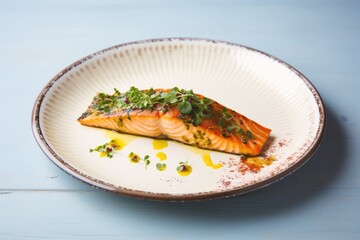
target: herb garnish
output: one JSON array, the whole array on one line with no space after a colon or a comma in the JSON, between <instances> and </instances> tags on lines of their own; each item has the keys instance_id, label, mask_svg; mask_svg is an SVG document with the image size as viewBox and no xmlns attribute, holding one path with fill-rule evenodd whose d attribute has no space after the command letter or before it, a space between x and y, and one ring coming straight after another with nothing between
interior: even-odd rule
<instances>
[{"instance_id":1,"label":"herb garnish","mask_svg":"<svg viewBox=\"0 0 360 240\"><path fill-rule=\"evenodd\" d=\"M150 155L146 155L143 160L145 165L145 170L150 163L149 156Z\"/></svg>"},{"instance_id":2,"label":"herb garnish","mask_svg":"<svg viewBox=\"0 0 360 240\"><path fill-rule=\"evenodd\" d=\"M175 87L167 91L156 91L152 88L148 90L142 91L133 86L126 92L121 94L116 88L114 95L108 95L100 92L94 99L93 108L101 112L108 113L118 109L126 110L127 112L140 109L141 110L157 110L165 112L176 105L182 116L179 117L185 122L189 122L196 126L198 126L203 118L209 117L211 110L211 105L212 101L206 97L200 98L191 90L186 90Z\"/></svg>"},{"instance_id":3,"label":"herb garnish","mask_svg":"<svg viewBox=\"0 0 360 240\"><path fill-rule=\"evenodd\" d=\"M189 167L188 162L188 160L185 162L179 162L179 167L178 165L176 169L179 173L180 172L186 171Z\"/></svg>"},{"instance_id":4,"label":"herb garnish","mask_svg":"<svg viewBox=\"0 0 360 240\"><path fill-rule=\"evenodd\" d=\"M192 168L188 163L188 161L184 162L179 162L180 165L176 168L177 172L180 176L187 176L192 172Z\"/></svg>"},{"instance_id":5,"label":"herb garnish","mask_svg":"<svg viewBox=\"0 0 360 240\"><path fill-rule=\"evenodd\" d=\"M143 161L145 165L145 170L150 163L149 156L150 155L147 155L143 158L140 157L140 156L133 152L129 152L131 153L128 155L128 159L129 158L131 162L136 163L137 163L141 160Z\"/></svg>"},{"instance_id":6,"label":"herb garnish","mask_svg":"<svg viewBox=\"0 0 360 240\"><path fill-rule=\"evenodd\" d=\"M228 137L233 134L237 134L245 145L249 139L254 139L253 134L248 130L244 130L241 126L241 119L240 121L234 117L234 112L224 107L220 110L212 108L212 100L205 97L200 97L191 90L186 90L175 87L169 90L155 90L152 88L143 91L133 86L127 91L122 93L115 88L115 92L112 96L104 93L99 93L94 98L92 108L100 112L108 114L118 110L127 112L127 118L131 120L129 112L136 110L155 110L165 112L176 106L181 114L177 117L182 120L188 128L188 124L192 124L195 126L199 126L203 119L208 119L212 118L217 119L217 123L223 137Z\"/></svg>"},{"instance_id":7,"label":"herb garnish","mask_svg":"<svg viewBox=\"0 0 360 240\"><path fill-rule=\"evenodd\" d=\"M111 140L111 141L102 145L100 145L94 148L89 150L89 152L95 152L93 151L99 152L101 157L105 156L112 159L114 151L117 147L114 140Z\"/></svg>"},{"instance_id":8,"label":"herb garnish","mask_svg":"<svg viewBox=\"0 0 360 240\"><path fill-rule=\"evenodd\" d=\"M166 164L164 163L157 163L156 166L157 170L162 171L164 171L166 168Z\"/></svg>"}]
</instances>

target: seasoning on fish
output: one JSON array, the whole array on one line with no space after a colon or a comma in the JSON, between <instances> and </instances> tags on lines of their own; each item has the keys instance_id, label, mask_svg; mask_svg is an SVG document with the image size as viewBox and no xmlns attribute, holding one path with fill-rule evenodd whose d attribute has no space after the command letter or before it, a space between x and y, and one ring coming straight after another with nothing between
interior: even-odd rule
<instances>
[{"instance_id":1,"label":"seasoning on fish","mask_svg":"<svg viewBox=\"0 0 360 240\"><path fill-rule=\"evenodd\" d=\"M195 93L191 90L186 90L175 87L171 89L158 89L140 90L136 87L132 87L127 91L122 93L115 89L115 93L111 95L103 93L99 93L94 97L92 102L88 108L77 120L82 124L88 126L103 128L125 133L157 138L164 138L173 140L202 148L216 150L231 153L252 156L259 155L270 134L271 130L240 114L220 104L215 101Z\"/></svg>"}]
</instances>

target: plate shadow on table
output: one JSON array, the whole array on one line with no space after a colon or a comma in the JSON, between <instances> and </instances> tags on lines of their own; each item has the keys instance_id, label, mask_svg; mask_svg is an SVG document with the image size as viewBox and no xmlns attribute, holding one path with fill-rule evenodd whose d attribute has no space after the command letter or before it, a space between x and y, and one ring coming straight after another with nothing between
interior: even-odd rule
<instances>
[{"instance_id":1,"label":"plate shadow on table","mask_svg":"<svg viewBox=\"0 0 360 240\"><path fill-rule=\"evenodd\" d=\"M327 124L325 134L318 150L305 165L284 179L262 189L240 196L229 198L207 201L179 203L181 202L163 202L139 200L123 197L118 197L113 194L105 194L99 197L113 208L120 210L122 208L133 208L133 210L151 218L155 214L159 217L167 217L173 215L177 217L177 223L182 220L185 222L206 220L207 222L212 221L217 224L224 224L231 221L247 221L256 220L260 218L268 217L301 208L315 200L317 197L321 196L328 187L341 176L343 168L346 164L347 154L347 146L345 133L340 121L332 110L327 108Z\"/></svg>"}]
</instances>

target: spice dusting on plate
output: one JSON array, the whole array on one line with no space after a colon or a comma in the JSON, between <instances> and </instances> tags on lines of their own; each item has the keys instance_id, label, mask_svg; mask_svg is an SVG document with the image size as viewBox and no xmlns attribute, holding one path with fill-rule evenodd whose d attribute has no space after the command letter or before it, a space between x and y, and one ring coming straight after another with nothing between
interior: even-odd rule
<instances>
[{"instance_id":1,"label":"spice dusting on plate","mask_svg":"<svg viewBox=\"0 0 360 240\"><path fill-rule=\"evenodd\" d=\"M274 156L271 156L267 157L247 157L241 158L241 160L243 164L239 166L239 173L240 171L243 175L244 174L248 171L254 172L257 173L261 171L261 169L265 167L266 166L270 166L273 162L275 159L275 157Z\"/></svg>"}]
</instances>

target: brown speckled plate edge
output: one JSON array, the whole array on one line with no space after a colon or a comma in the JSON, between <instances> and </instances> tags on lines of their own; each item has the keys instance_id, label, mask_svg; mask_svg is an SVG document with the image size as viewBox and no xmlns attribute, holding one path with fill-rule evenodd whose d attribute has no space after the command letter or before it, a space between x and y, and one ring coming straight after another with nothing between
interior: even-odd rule
<instances>
[{"instance_id":1,"label":"brown speckled plate edge","mask_svg":"<svg viewBox=\"0 0 360 240\"><path fill-rule=\"evenodd\" d=\"M224 41L214 40L199 38L161 38L159 39L153 39L130 42L110 47L91 54L75 62L64 69L50 80L42 90L36 100L33 108L31 122L33 134L39 146L48 158L61 169L70 175L96 188L131 197L150 200L181 201L213 199L237 196L243 194L265 187L282 179L297 170L311 158L320 145L325 130L326 118L326 114L323 102L318 92L312 83L301 73L293 67L285 62L271 55L256 49L239 44L232 43ZM53 85L57 81L66 73L75 67L92 58L111 50L121 48L125 46L155 42L170 42L172 41L200 41L216 44L225 44L230 46L244 48L248 50L257 52L274 60L283 65L293 72L304 82L311 92L317 104L320 116L319 125L314 140L297 160L295 164L276 175L258 183L232 190L216 192L202 192L194 194L181 194L177 195L169 194L161 194L149 192L134 190L116 186L94 178L79 171L68 164L59 156L55 152L48 144L42 133L39 118L42 103L46 95Z\"/></svg>"}]
</instances>

